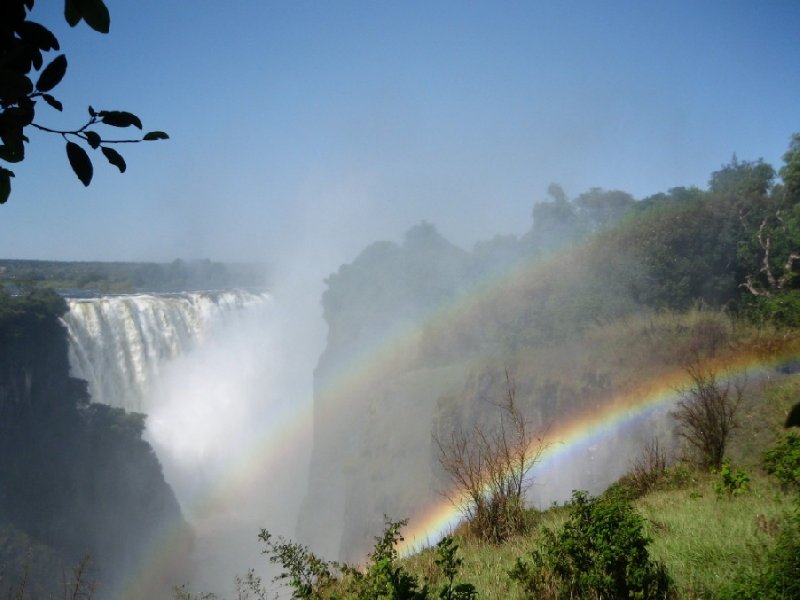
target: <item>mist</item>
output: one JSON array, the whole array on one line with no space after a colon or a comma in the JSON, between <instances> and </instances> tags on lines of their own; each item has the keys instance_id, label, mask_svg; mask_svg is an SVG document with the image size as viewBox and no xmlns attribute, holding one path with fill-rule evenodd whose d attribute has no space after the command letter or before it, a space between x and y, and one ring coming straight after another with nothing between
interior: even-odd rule
<instances>
[{"instance_id":1,"label":"mist","mask_svg":"<svg viewBox=\"0 0 800 600\"><path fill-rule=\"evenodd\" d=\"M463 525L456 482L448 477L434 436L496 431L509 374L523 416L541 441L541 459L530 471L526 505L536 511L569 499L574 488L599 494L630 472L643 446L657 438L673 460L686 454L670 413L686 381L687 364L746 369L759 353L750 326L797 326L790 309L775 317L765 297L795 306L797 231L780 219L798 204L792 180L797 115L800 7L789 3L688 6L584 3L513 4L232 3L189 7L172 3L108 2L113 24L108 35L66 23L61 6L39 0L30 16L52 29L70 66L54 92L64 111L37 103L35 124L54 129L79 127L87 106L134 111L148 131L165 130L168 140L120 145L128 165L123 174L87 145L94 167L91 186L77 181L60 137L31 126L0 220L0 407L8 413L0 472L17 494L0 493L0 522L43 557L42 573L95 549L102 594L133 600L174 585L233 598L235 577L253 567L268 580L273 574L257 538L260 529L298 541L323 558L363 564L387 517L408 520L407 537L420 547ZM774 275L763 242L761 225L773 238ZM775 336L772 346L787 354L791 336ZM60 136L86 145L75 132Z\"/></svg>"}]
</instances>

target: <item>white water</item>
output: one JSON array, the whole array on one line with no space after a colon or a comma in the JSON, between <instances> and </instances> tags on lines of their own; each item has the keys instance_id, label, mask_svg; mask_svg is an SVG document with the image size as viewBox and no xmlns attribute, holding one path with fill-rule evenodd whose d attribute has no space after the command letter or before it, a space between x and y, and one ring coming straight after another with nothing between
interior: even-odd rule
<instances>
[{"instance_id":1,"label":"white water","mask_svg":"<svg viewBox=\"0 0 800 600\"><path fill-rule=\"evenodd\" d=\"M62 318L69 332L70 346L69 358L73 376L86 380L93 401L123 408L129 411L150 413L152 393L162 373L171 361L199 347L212 331L221 329L250 312L265 309L269 299L268 295L235 290L215 293L198 292L166 295L146 294L107 296L89 299L68 299L69 312Z\"/></svg>"},{"instance_id":2,"label":"white water","mask_svg":"<svg viewBox=\"0 0 800 600\"><path fill-rule=\"evenodd\" d=\"M264 447L265 432L270 432L311 395L298 380L298 364L287 364L295 337L290 332L291 326L268 294L235 290L223 292L127 295L68 300L70 310L63 318L69 334L72 375L87 380L92 400L147 414L146 438L151 442L164 468L164 472L197 536L195 555L198 576L191 583L195 590L227 593L234 576L261 562L256 535L261 526L292 537L298 504L305 488L308 444L299 443L289 466L284 457L254 456L254 449ZM232 471L253 462L256 457L262 467L244 482L241 489L229 490L211 512L200 508Z\"/></svg>"}]
</instances>

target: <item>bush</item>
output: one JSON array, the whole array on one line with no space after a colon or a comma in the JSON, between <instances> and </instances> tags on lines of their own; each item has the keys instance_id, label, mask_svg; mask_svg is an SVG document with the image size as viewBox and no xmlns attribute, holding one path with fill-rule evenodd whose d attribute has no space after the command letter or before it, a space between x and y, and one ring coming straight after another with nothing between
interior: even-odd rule
<instances>
[{"instance_id":1,"label":"bush","mask_svg":"<svg viewBox=\"0 0 800 600\"><path fill-rule=\"evenodd\" d=\"M785 436L782 441L773 448L765 452L764 459L764 465L768 473L776 476L784 486L800 489L800 435L794 433L790 433Z\"/></svg>"},{"instance_id":2,"label":"bush","mask_svg":"<svg viewBox=\"0 0 800 600\"><path fill-rule=\"evenodd\" d=\"M744 381L735 381L732 390L730 381L725 382L719 381L715 371L703 369L698 362L685 369L691 381L691 385L682 391L682 396L672 414L679 426L679 433L695 452L698 463L703 467L709 469L718 469L722 466L725 450L732 430L738 427L736 414L743 398Z\"/></svg>"},{"instance_id":3,"label":"bush","mask_svg":"<svg viewBox=\"0 0 800 600\"><path fill-rule=\"evenodd\" d=\"M493 543L501 543L516 535L525 534L531 527L532 520L525 506L525 493L532 483L529 473L539 460L546 446L536 436L530 423L524 416L517 400L514 379L505 371L505 397L498 401L488 401L499 413L495 424L475 424L470 431L458 427L444 435L434 430L433 439L439 451L439 464L452 482L451 489L445 494L461 511L471 533L481 540Z\"/></svg>"},{"instance_id":4,"label":"bush","mask_svg":"<svg viewBox=\"0 0 800 600\"><path fill-rule=\"evenodd\" d=\"M746 471L742 469L732 469L728 460L725 460L720 469L720 479L715 485L715 490L718 495L727 494L730 496L737 496L747 491L750 478Z\"/></svg>"},{"instance_id":5,"label":"bush","mask_svg":"<svg viewBox=\"0 0 800 600\"><path fill-rule=\"evenodd\" d=\"M273 581L287 583L291 590L291 599L315 600L345 598L352 600L427 600L435 598L442 600L475 600L476 594L474 586L468 583L455 584L455 579L461 566L461 560L457 555L458 546L451 537L445 537L437 546L437 557L435 561L442 571L445 582L438 587L438 593L430 589L426 583L421 585L417 577L407 572L398 562L397 544L404 539L399 530L406 524L406 520L394 522L387 519L384 531L378 538L365 569L322 560L302 545L279 538L275 542L267 530L262 530L259 537L265 544L264 554L270 555L270 562L280 565L283 570ZM266 592L260 580L250 571L246 579L237 580L237 589L251 592L258 598L264 597ZM184 595L178 595L180 600L205 600L206 596Z\"/></svg>"},{"instance_id":6,"label":"bush","mask_svg":"<svg viewBox=\"0 0 800 600\"><path fill-rule=\"evenodd\" d=\"M603 496L590 499L585 492L575 491L573 495L568 520L560 531L544 530L541 546L532 552L528 561L520 559L509 575L522 586L530 598L543 598L555 600L575 598L614 599L635 598L643 600L666 597L669 592L670 582L663 565L650 559L647 549L650 540L643 531L644 520L625 499L615 496Z\"/></svg>"},{"instance_id":7,"label":"bush","mask_svg":"<svg viewBox=\"0 0 800 600\"><path fill-rule=\"evenodd\" d=\"M751 600L780 600L800 598L800 503L786 519L779 533L775 544L767 553L767 558L763 567L754 574L743 576L721 595L724 599Z\"/></svg>"}]
</instances>

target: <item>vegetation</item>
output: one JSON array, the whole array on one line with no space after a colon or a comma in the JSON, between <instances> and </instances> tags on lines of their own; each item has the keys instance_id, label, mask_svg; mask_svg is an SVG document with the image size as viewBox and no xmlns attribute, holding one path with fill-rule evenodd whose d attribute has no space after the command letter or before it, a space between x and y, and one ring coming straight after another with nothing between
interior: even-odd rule
<instances>
[{"instance_id":1,"label":"vegetation","mask_svg":"<svg viewBox=\"0 0 800 600\"><path fill-rule=\"evenodd\" d=\"M166 292L219 289L234 287L264 287L267 283L266 266L257 264L226 264L208 260L188 261L177 259L169 263L66 262L0 259L0 286L15 292L44 288L48 288L71 293L127 293L139 291Z\"/></svg>"},{"instance_id":2,"label":"vegetation","mask_svg":"<svg viewBox=\"0 0 800 600\"><path fill-rule=\"evenodd\" d=\"M517 403L514 382L506 369L505 374L506 385L505 396L501 401L489 401L500 412L493 424L475 425L468 431L458 428L451 431L447 438L434 432L434 440L439 452L439 463L449 479L447 497L463 514L472 534L483 540L495 543L504 541L515 535L525 533L532 523L525 509L525 495L532 482L529 474L544 449L543 443L537 440L530 423L523 415Z\"/></svg>"},{"instance_id":3,"label":"vegetation","mask_svg":"<svg viewBox=\"0 0 800 600\"><path fill-rule=\"evenodd\" d=\"M0 58L0 160L12 164L21 162L25 157L26 132L31 128L61 136L66 141L66 154L71 167L81 182L86 186L90 184L93 174L93 164L84 146L91 150L100 150L106 160L122 173L126 171L126 161L112 145L167 139L168 135L161 131L152 131L136 137L123 139L105 137L100 126L143 129L141 120L131 112L116 110L96 110L90 105L86 122L71 130L56 130L35 121L38 99L60 112L64 106L51 93L64 77L68 62L65 54L58 54L43 67L46 53L61 49L58 40L49 29L28 19L28 12L33 9L35 0L5 0L0 11ZM81 20L98 33L108 33L110 26L109 11L102 0L65 0L65 20L74 28ZM12 171L0 165L0 203L5 203L10 195ZM35 84L33 78L38 70Z\"/></svg>"},{"instance_id":4,"label":"vegetation","mask_svg":"<svg viewBox=\"0 0 800 600\"><path fill-rule=\"evenodd\" d=\"M510 576L520 583L529 598L569 599L574 598L665 598L670 586L665 567L650 558L647 547L651 540L644 534L644 520L625 499L611 495L589 498L585 492L574 492L567 520L559 531L543 530L541 545L532 552L527 559L519 559Z\"/></svg>"},{"instance_id":5,"label":"vegetation","mask_svg":"<svg viewBox=\"0 0 800 600\"><path fill-rule=\"evenodd\" d=\"M722 467L726 448L731 433L738 425L736 418L744 391L744 382L719 382L716 372L694 365L686 368L691 381L690 386L683 391L683 396L672 414L680 427L679 431L681 436L690 446L698 463L705 468L718 469Z\"/></svg>"}]
</instances>

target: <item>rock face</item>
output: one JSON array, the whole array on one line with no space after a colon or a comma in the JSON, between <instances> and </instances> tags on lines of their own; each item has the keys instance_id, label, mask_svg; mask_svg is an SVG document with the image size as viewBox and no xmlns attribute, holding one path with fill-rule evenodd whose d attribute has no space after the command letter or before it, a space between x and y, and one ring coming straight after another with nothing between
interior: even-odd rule
<instances>
[{"instance_id":1,"label":"rock face","mask_svg":"<svg viewBox=\"0 0 800 600\"><path fill-rule=\"evenodd\" d=\"M344 266L327 280L328 288L323 297L324 316L330 329L326 347L315 372L314 440L308 493L303 503L298 525L298 538L322 555L351 561L363 559L383 525L384 515L401 520L436 496L438 492L434 477L435 457L432 446L431 427L438 397L462 379L461 367L429 367L418 364L421 329L417 325L432 317L440 307L457 297L461 287L468 281L472 260L469 254L445 241L431 225L423 224L410 230L403 245L382 242L371 245L351 264Z\"/></svg>"},{"instance_id":2,"label":"rock face","mask_svg":"<svg viewBox=\"0 0 800 600\"><path fill-rule=\"evenodd\" d=\"M96 599L111 595L129 573L154 549L165 529L174 532L176 564L165 565L164 576L176 581L180 557L190 546L190 535L171 489L166 483L153 450L142 438L144 416L104 405L90 403L86 382L70 376L67 331L59 319L68 307L56 294L37 292L21 298L0 297L0 522L15 533L5 538L19 540L2 546L2 571L13 571L27 539L31 545L50 548L55 559L69 567L88 554L91 562L89 578L98 582ZM61 570L53 564L41 568L44 580L30 582L31 597L62 591L60 587ZM153 581L154 589L162 582Z\"/></svg>"}]
</instances>

